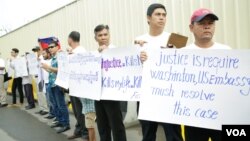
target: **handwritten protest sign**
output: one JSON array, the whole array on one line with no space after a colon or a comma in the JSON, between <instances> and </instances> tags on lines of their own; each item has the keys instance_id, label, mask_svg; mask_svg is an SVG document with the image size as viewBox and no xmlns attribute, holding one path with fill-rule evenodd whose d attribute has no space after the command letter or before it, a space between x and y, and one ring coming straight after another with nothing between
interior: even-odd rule
<instances>
[{"instance_id":1,"label":"handwritten protest sign","mask_svg":"<svg viewBox=\"0 0 250 141\"><path fill-rule=\"evenodd\" d=\"M142 67L141 62L139 56L139 50L135 47L130 47L128 48L116 48L105 50L102 55L102 95L101 99L115 100L130 101L137 101L140 99L140 95L139 90L141 88L142 76Z\"/></svg>"},{"instance_id":2,"label":"handwritten protest sign","mask_svg":"<svg viewBox=\"0 0 250 141\"><path fill-rule=\"evenodd\" d=\"M89 53L80 54L76 54L70 55L69 60L69 72L70 74L69 79L69 83L70 95L78 97L87 98L96 100L100 100L101 92L101 57L99 53L93 53L89 52Z\"/></svg>"},{"instance_id":3,"label":"handwritten protest sign","mask_svg":"<svg viewBox=\"0 0 250 141\"><path fill-rule=\"evenodd\" d=\"M17 77L28 76L27 65L26 58L24 57L20 57L18 58L17 58L14 60L13 61L14 68L16 76Z\"/></svg>"},{"instance_id":4,"label":"handwritten protest sign","mask_svg":"<svg viewBox=\"0 0 250 141\"><path fill-rule=\"evenodd\" d=\"M173 50L166 49L164 50L155 50L149 51L149 58L144 64L142 88L143 94L141 98L139 114L139 118L142 119L162 122L182 124L213 129L221 129L221 124L250 124L250 59L250 50Z\"/></svg>"},{"instance_id":5,"label":"handwritten protest sign","mask_svg":"<svg viewBox=\"0 0 250 141\"><path fill-rule=\"evenodd\" d=\"M37 58L35 54L27 54L26 58L27 57L28 64L29 74L34 75L38 75L38 71L39 71L38 67L38 63Z\"/></svg>"},{"instance_id":6,"label":"handwritten protest sign","mask_svg":"<svg viewBox=\"0 0 250 141\"><path fill-rule=\"evenodd\" d=\"M60 54L59 52L57 56L58 66L58 70L57 77L55 83L55 84L59 85L59 86L64 88L67 89L69 88L69 66L68 53L66 52L60 52Z\"/></svg>"}]
</instances>

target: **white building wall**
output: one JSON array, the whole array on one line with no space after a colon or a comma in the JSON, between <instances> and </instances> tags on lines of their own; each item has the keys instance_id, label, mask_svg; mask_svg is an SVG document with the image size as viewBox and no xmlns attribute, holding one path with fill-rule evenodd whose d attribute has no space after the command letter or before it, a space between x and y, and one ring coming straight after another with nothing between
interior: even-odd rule
<instances>
[{"instance_id":1,"label":"white building wall","mask_svg":"<svg viewBox=\"0 0 250 141\"><path fill-rule=\"evenodd\" d=\"M29 51L33 46L37 45L37 38L52 36L57 36L60 40L64 48L67 46L67 36L71 30L79 30L82 36L81 43L89 50L93 50L97 48L97 45L94 39L93 30L96 25L101 23L108 24L111 30L112 42L118 46L126 46L130 45L135 37L148 31L148 28L146 17L146 12L148 5L155 2L159 2L165 5L168 13L167 20L166 31L171 32L176 32L185 35L189 37L189 43L193 42L193 38L188 27L191 15L194 10L201 7L205 7L213 10L218 15L220 19L217 23L215 38L215 40L229 45L234 48L249 48L250 44L249 38L250 30L249 23L250 25L250 11L248 7L250 6L250 1L246 0L167 0L91 0L79 0L36 20L4 36L0 37L0 51L4 57L8 57L11 48L15 47L20 49L22 54L25 51Z\"/></svg>"},{"instance_id":2,"label":"white building wall","mask_svg":"<svg viewBox=\"0 0 250 141\"><path fill-rule=\"evenodd\" d=\"M26 25L4 36L0 37L0 51L5 59L10 55L11 48L20 48L21 54L26 51L30 51L37 43L37 39L50 36L54 36L58 37L64 49L67 47L67 36L73 29L81 32L81 44L89 50L93 50L97 49L97 44L94 39L94 35L93 30L95 26L101 23L110 25L112 43L120 47L131 45L135 37L148 31L148 27L146 17L146 12L147 8L151 3L158 2L164 4L167 10L167 20L166 31L179 33L189 37L188 43L193 42L193 37L189 30L190 16L195 9L203 7L208 8L215 12L220 19L217 23L216 31L214 40L228 45L234 48L239 48L243 49L250 48L250 8L250 0L77 0L68 5L61 8ZM136 119L135 103L129 105L129 114L127 117L126 121L131 121Z\"/></svg>"}]
</instances>

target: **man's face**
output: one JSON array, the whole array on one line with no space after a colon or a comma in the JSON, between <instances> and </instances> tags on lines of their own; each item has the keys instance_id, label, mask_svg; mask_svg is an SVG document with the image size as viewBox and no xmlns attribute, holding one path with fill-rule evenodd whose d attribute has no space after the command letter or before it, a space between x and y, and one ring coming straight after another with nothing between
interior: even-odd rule
<instances>
[{"instance_id":1,"label":"man's face","mask_svg":"<svg viewBox=\"0 0 250 141\"><path fill-rule=\"evenodd\" d=\"M212 40L215 30L215 23L214 19L208 16L206 17L200 21L198 22L194 22L194 23L190 25L190 31L193 32L194 35L196 39L201 40Z\"/></svg>"},{"instance_id":2,"label":"man's face","mask_svg":"<svg viewBox=\"0 0 250 141\"><path fill-rule=\"evenodd\" d=\"M48 48L50 53L54 55L54 53L55 55L58 50L58 46L54 44L50 44Z\"/></svg>"},{"instance_id":3,"label":"man's face","mask_svg":"<svg viewBox=\"0 0 250 141\"><path fill-rule=\"evenodd\" d=\"M42 51L40 50L39 51L38 49L37 54L39 57L42 53Z\"/></svg>"},{"instance_id":4,"label":"man's face","mask_svg":"<svg viewBox=\"0 0 250 141\"><path fill-rule=\"evenodd\" d=\"M104 45L108 46L110 41L110 35L108 30L107 29L103 29L103 30L96 33L95 35L95 39L98 43L100 45Z\"/></svg>"},{"instance_id":5,"label":"man's face","mask_svg":"<svg viewBox=\"0 0 250 141\"><path fill-rule=\"evenodd\" d=\"M161 28L164 28L166 23L166 17L167 15L164 9L160 8L156 8L158 9L155 9L151 16L147 16L148 22L150 26Z\"/></svg>"},{"instance_id":6,"label":"man's face","mask_svg":"<svg viewBox=\"0 0 250 141\"><path fill-rule=\"evenodd\" d=\"M17 55L18 54L14 51L11 51L11 55L12 57L16 57Z\"/></svg>"},{"instance_id":7,"label":"man's face","mask_svg":"<svg viewBox=\"0 0 250 141\"><path fill-rule=\"evenodd\" d=\"M72 42L73 42L71 38L68 38L68 44L71 48L72 46Z\"/></svg>"},{"instance_id":8,"label":"man's face","mask_svg":"<svg viewBox=\"0 0 250 141\"><path fill-rule=\"evenodd\" d=\"M42 52L42 55L44 59L48 59L48 55L46 51L44 49Z\"/></svg>"}]
</instances>

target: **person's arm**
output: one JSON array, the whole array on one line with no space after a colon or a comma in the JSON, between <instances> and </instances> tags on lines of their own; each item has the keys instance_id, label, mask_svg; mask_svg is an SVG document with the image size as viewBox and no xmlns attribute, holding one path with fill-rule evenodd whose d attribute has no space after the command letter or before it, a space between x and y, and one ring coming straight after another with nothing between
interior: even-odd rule
<instances>
[{"instance_id":1,"label":"person's arm","mask_svg":"<svg viewBox=\"0 0 250 141\"><path fill-rule=\"evenodd\" d=\"M140 54L140 59L143 64L147 59L148 57L146 52L145 51L141 51Z\"/></svg>"},{"instance_id":2,"label":"person's arm","mask_svg":"<svg viewBox=\"0 0 250 141\"><path fill-rule=\"evenodd\" d=\"M146 61L148 56L147 57L147 53L145 51L141 51L140 54L140 59L142 63ZM134 43L136 46L137 44L141 46L139 47L143 47L144 44L148 42L141 40L135 40Z\"/></svg>"},{"instance_id":3,"label":"person's arm","mask_svg":"<svg viewBox=\"0 0 250 141\"><path fill-rule=\"evenodd\" d=\"M48 72L52 72L57 73L58 69L59 68L55 68L48 65L44 63L42 63L41 65L41 69L42 68Z\"/></svg>"}]
</instances>

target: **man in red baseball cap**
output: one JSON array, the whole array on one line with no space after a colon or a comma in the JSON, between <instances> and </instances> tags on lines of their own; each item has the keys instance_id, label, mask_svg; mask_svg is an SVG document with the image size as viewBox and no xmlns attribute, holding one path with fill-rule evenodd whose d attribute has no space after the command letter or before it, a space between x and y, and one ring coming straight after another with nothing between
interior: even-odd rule
<instances>
[{"instance_id":1,"label":"man in red baseball cap","mask_svg":"<svg viewBox=\"0 0 250 141\"><path fill-rule=\"evenodd\" d=\"M192 16L191 17L191 24L193 24L195 22L199 22L206 17L209 17L213 19L214 20L219 20L219 19L213 12L208 9L202 8L199 9L195 11L194 12Z\"/></svg>"},{"instance_id":2,"label":"man in red baseball cap","mask_svg":"<svg viewBox=\"0 0 250 141\"><path fill-rule=\"evenodd\" d=\"M202 8L197 10L192 14L189 27L195 38L195 39L194 43L193 43L188 46L184 48L187 49L230 49L230 47L226 45L218 43L213 41L213 37L215 30L215 21L219 20L219 18L211 11L207 9ZM210 138L214 141L221 141L221 131L219 130L215 130L206 128L202 128L190 126L185 126L185 141L206 141Z\"/></svg>"}]
</instances>

